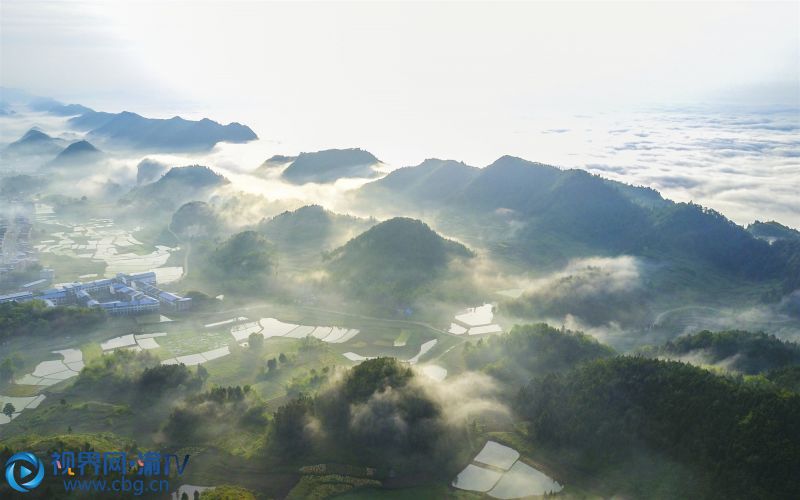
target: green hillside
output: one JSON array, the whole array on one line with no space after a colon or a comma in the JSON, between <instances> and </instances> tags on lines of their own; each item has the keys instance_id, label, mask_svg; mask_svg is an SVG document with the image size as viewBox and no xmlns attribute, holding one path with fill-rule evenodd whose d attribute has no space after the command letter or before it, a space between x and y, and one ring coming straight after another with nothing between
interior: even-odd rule
<instances>
[{"instance_id":1,"label":"green hillside","mask_svg":"<svg viewBox=\"0 0 800 500\"><path fill-rule=\"evenodd\" d=\"M469 259L473 253L461 244L441 237L422 221L406 218L394 218L377 225L327 255L327 266L333 282L338 288L359 299L392 307L407 305L421 289L446 271L449 262L454 259Z\"/></svg>"}]
</instances>

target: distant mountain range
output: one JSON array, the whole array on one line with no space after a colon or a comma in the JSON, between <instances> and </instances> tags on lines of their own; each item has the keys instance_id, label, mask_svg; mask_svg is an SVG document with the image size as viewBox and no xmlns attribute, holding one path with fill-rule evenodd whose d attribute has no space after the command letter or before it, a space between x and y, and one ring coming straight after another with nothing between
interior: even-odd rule
<instances>
[{"instance_id":1,"label":"distant mountain range","mask_svg":"<svg viewBox=\"0 0 800 500\"><path fill-rule=\"evenodd\" d=\"M93 111L89 108L79 104L65 104L50 98L37 98L32 100L28 103L28 107L33 111L44 112L55 115L62 116L73 116Z\"/></svg>"},{"instance_id":2,"label":"distant mountain range","mask_svg":"<svg viewBox=\"0 0 800 500\"><path fill-rule=\"evenodd\" d=\"M283 179L296 184L333 182L341 178L370 178L379 175L375 168L380 162L375 156L368 152L357 148L349 149L333 149L315 152L302 153L295 157L279 155L274 156L266 161L254 172L258 175L264 175L274 168L286 167L280 175Z\"/></svg>"},{"instance_id":3,"label":"distant mountain range","mask_svg":"<svg viewBox=\"0 0 800 500\"><path fill-rule=\"evenodd\" d=\"M173 151L197 151L210 149L219 142L242 143L252 141L258 138L250 128L235 122L225 126L206 118L198 121L186 120L177 116L169 119L157 119L147 118L127 111L115 114L91 111L69 120L69 124L77 129L88 130L87 136L108 142L117 147L166 152Z\"/></svg>"},{"instance_id":4,"label":"distant mountain range","mask_svg":"<svg viewBox=\"0 0 800 500\"><path fill-rule=\"evenodd\" d=\"M168 119L147 118L131 112L112 113L100 112L79 104L65 104L54 99L34 96L16 89L0 88L3 100L3 114L13 114L11 103L30 110L60 116L71 117L67 123L75 129L87 132L87 138L104 146L142 150L150 152L178 152L201 151L210 149L220 142L242 143L258 139L257 135L247 126L235 122L224 125L206 118L197 121L184 119L178 116Z\"/></svg>"},{"instance_id":5,"label":"distant mountain range","mask_svg":"<svg viewBox=\"0 0 800 500\"><path fill-rule=\"evenodd\" d=\"M733 277L759 281L780 280L784 294L800 286L800 240L782 239L770 245L716 212L690 203L676 203L664 199L653 189L628 185L608 180L581 170L566 170L505 155L484 169L477 169L453 161L427 160L418 166L396 170L383 178L363 186L355 195L357 204L368 204L406 214L409 207L432 207L436 212L437 226L469 242L471 238L487 242L496 254L534 265L561 266L573 257L627 254L668 261L690 268L687 279L701 281L696 269L709 269Z\"/></svg>"}]
</instances>

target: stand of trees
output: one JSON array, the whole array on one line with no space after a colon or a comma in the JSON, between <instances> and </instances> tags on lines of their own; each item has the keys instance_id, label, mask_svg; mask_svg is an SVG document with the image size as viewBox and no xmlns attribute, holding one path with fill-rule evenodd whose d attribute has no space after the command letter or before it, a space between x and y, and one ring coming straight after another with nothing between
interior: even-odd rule
<instances>
[{"instance_id":1,"label":"stand of trees","mask_svg":"<svg viewBox=\"0 0 800 500\"><path fill-rule=\"evenodd\" d=\"M636 357L616 357L592 362L562 374L550 374L534 380L519 393L515 409L526 422L527 435L531 442L560 452L570 464L596 477L622 470L627 471L632 495L646 497L651 495L680 498L800 498L800 484L797 480L800 460L800 394L778 391L769 385L748 383L720 376L687 364ZM643 457L649 457L655 470L647 471Z\"/></svg>"},{"instance_id":2,"label":"stand of trees","mask_svg":"<svg viewBox=\"0 0 800 500\"><path fill-rule=\"evenodd\" d=\"M34 300L22 303L11 302L0 304L0 341L19 336L34 335L60 335L89 330L102 323L106 320L106 313L99 309L75 307L49 307L42 301Z\"/></svg>"}]
</instances>

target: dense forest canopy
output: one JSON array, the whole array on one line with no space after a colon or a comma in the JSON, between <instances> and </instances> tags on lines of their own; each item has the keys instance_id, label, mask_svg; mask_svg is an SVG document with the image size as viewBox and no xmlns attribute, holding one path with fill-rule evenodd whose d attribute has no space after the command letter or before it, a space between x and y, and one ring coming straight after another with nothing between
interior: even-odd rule
<instances>
[{"instance_id":1,"label":"dense forest canopy","mask_svg":"<svg viewBox=\"0 0 800 500\"><path fill-rule=\"evenodd\" d=\"M739 498L793 498L800 495L800 484L795 480L800 461L800 394L777 391L773 388L728 379L682 363L623 356L592 362L565 373L547 375L536 379L518 393L516 409L526 422L528 438L534 443L560 450L562 456L575 466L594 471L599 476L612 470L631 470L631 490L638 495L647 495L648 487L668 497ZM636 462L655 464L656 472L641 471ZM654 482L650 484L639 482L644 478Z\"/></svg>"},{"instance_id":2,"label":"dense forest canopy","mask_svg":"<svg viewBox=\"0 0 800 500\"><path fill-rule=\"evenodd\" d=\"M491 337L466 344L464 350L464 358L468 368L475 370L482 370L510 385L510 387L518 387L526 383L535 375L566 370L586 361L613 356L616 351L583 333L567 330L559 330L543 323L530 325L517 325L507 334Z\"/></svg>"}]
</instances>

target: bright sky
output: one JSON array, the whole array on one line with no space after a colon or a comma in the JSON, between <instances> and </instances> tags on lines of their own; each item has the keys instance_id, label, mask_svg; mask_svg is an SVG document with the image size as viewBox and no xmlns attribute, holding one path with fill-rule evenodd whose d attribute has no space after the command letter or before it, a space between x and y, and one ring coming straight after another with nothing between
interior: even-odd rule
<instances>
[{"instance_id":1,"label":"bright sky","mask_svg":"<svg viewBox=\"0 0 800 500\"><path fill-rule=\"evenodd\" d=\"M240 121L251 125L262 138L285 145L286 152L348 146L382 147L374 153L401 162L437 155L465 159L479 165L514 145L504 138L548 114L628 110L643 104L730 103L787 104L800 102L800 2L772 3L685 2L659 3L560 2L556 3L442 2L438 3L334 2L163 1L43 2L32 0L3 0L0 9L0 84L112 111L127 109L153 115L207 116L220 121ZM492 143L483 150L474 145L479 142Z\"/></svg>"}]
</instances>

